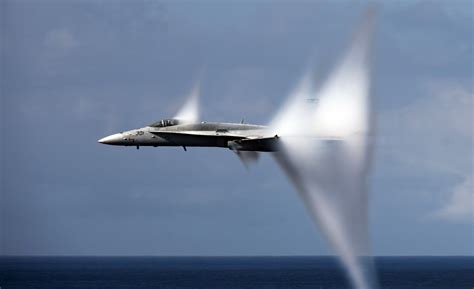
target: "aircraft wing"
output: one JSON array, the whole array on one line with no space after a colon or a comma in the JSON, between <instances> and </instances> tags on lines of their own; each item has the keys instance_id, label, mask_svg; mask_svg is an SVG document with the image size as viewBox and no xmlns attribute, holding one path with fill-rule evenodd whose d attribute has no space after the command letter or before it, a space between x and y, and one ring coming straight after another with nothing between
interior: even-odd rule
<instances>
[{"instance_id":1,"label":"aircraft wing","mask_svg":"<svg viewBox=\"0 0 474 289\"><path fill-rule=\"evenodd\" d=\"M221 133L213 131L151 131L149 132L157 136L168 140L176 145L191 146L198 146L207 144L211 146L227 147L235 152L238 151L258 151L263 152L278 151L278 136L276 135L272 137L250 136L246 136L238 134Z\"/></svg>"},{"instance_id":2,"label":"aircraft wing","mask_svg":"<svg viewBox=\"0 0 474 289\"><path fill-rule=\"evenodd\" d=\"M231 141L228 147L235 151L251 151L270 152L279 150L279 137L276 135L272 137L259 137L247 138Z\"/></svg>"},{"instance_id":3,"label":"aircraft wing","mask_svg":"<svg viewBox=\"0 0 474 289\"><path fill-rule=\"evenodd\" d=\"M236 134L223 133L219 133L214 131L150 131L151 134L162 137L174 137L172 136L181 137L187 137L185 136L192 137L220 137L232 139L241 139L245 138L245 136Z\"/></svg>"},{"instance_id":4,"label":"aircraft wing","mask_svg":"<svg viewBox=\"0 0 474 289\"><path fill-rule=\"evenodd\" d=\"M238 140L245 137L241 135L225 134L220 134L215 132L199 131L150 131L150 133L156 136L167 140L168 143L172 146L178 146L191 147L195 146L212 147L228 147L228 143L231 141Z\"/></svg>"}]
</instances>

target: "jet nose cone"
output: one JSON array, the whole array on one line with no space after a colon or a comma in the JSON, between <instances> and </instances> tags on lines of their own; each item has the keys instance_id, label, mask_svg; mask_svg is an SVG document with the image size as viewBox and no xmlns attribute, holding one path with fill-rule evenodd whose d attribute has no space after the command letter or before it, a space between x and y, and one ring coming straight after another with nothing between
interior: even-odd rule
<instances>
[{"instance_id":1,"label":"jet nose cone","mask_svg":"<svg viewBox=\"0 0 474 289\"><path fill-rule=\"evenodd\" d=\"M122 141L122 134L118 133L116 134L115 134L99 139L98 142L103 144L107 144L111 145L118 144Z\"/></svg>"}]
</instances>

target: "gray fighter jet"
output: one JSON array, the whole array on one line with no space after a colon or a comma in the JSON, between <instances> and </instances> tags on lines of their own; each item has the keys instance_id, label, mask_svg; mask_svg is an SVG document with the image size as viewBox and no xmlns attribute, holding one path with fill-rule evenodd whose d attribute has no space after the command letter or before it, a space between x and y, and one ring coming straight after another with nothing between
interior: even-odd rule
<instances>
[{"instance_id":1,"label":"gray fighter jet","mask_svg":"<svg viewBox=\"0 0 474 289\"><path fill-rule=\"evenodd\" d=\"M136 146L137 150L141 146L178 146L183 147L186 151L186 147L217 147L228 148L234 151L258 151L265 152L277 150L276 143L278 135L268 137L269 131L266 126L238 123L225 123L209 122L191 123L177 119L163 119L144 127L115 134L102 138L98 142L103 144L125 146Z\"/></svg>"},{"instance_id":2,"label":"gray fighter jet","mask_svg":"<svg viewBox=\"0 0 474 289\"><path fill-rule=\"evenodd\" d=\"M150 146L154 147L165 146L174 146L183 147L184 151L188 147L216 147L227 148L236 153L245 164L258 159L258 152L278 151L278 136L270 134L270 129L265 126L240 123L202 122L198 121L198 87L195 87L192 92L186 103L180 111L175 117L158 121L144 127L118 133L103 138L97 141L103 144L122 146L134 146L138 149L142 146Z\"/></svg>"}]
</instances>

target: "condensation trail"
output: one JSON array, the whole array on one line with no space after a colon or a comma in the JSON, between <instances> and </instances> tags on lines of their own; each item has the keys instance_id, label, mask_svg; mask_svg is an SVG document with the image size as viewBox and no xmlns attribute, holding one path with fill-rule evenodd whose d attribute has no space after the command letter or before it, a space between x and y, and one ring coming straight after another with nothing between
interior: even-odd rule
<instances>
[{"instance_id":1,"label":"condensation trail","mask_svg":"<svg viewBox=\"0 0 474 289\"><path fill-rule=\"evenodd\" d=\"M295 186L301 198L325 237L340 258L354 287L360 289L377 288L371 257L361 257L370 255L370 246L368 230L368 199L367 178L369 171L373 139L373 127L372 104L370 90L370 50L373 26L373 12L368 12L357 32L348 51L318 91L314 90L312 86L313 77L311 72L307 73L297 88L290 96L287 102L271 123L271 127L280 138L282 145L281 151L274 154L275 158Z\"/></svg>"},{"instance_id":2,"label":"condensation trail","mask_svg":"<svg viewBox=\"0 0 474 289\"><path fill-rule=\"evenodd\" d=\"M179 111L174 118L187 123L194 123L198 122L200 117L199 106L200 83L199 80L190 92L186 101L182 108Z\"/></svg>"}]
</instances>

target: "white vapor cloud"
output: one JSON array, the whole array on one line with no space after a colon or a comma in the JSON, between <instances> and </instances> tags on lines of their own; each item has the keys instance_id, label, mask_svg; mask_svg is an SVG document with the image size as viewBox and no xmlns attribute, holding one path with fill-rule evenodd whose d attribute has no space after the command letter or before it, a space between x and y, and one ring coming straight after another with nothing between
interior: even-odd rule
<instances>
[{"instance_id":1,"label":"white vapor cloud","mask_svg":"<svg viewBox=\"0 0 474 289\"><path fill-rule=\"evenodd\" d=\"M79 45L79 41L71 31L67 28L59 28L49 31L45 36L44 41L44 45L49 48L58 50L67 51L76 47Z\"/></svg>"},{"instance_id":2,"label":"white vapor cloud","mask_svg":"<svg viewBox=\"0 0 474 289\"><path fill-rule=\"evenodd\" d=\"M440 208L433 208L433 212L427 213L431 217L435 216L444 220L457 221L472 220L472 202L473 194L472 181L474 156L473 141L473 94L471 89L459 83L439 82L435 84L430 84L421 89L425 96L400 109L385 114L382 119L382 135L379 142L379 148L382 154L390 154L400 161L408 171L418 174L435 177L440 175L462 180L453 183L449 189L445 189L434 197L439 198L439 203L443 202L443 196L449 195L447 204L439 204Z\"/></svg>"},{"instance_id":3,"label":"white vapor cloud","mask_svg":"<svg viewBox=\"0 0 474 289\"><path fill-rule=\"evenodd\" d=\"M199 109L199 100L200 86L200 82L197 82L189 94L188 98L187 98L186 102L176 115L174 118L178 119L182 121L191 123L199 121L200 116Z\"/></svg>"},{"instance_id":4,"label":"white vapor cloud","mask_svg":"<svg viewBox=\"0 0 474 289\"><path fill-rule=\"evenodd\" d=\"M370 169L370 160L372 156L372 139L373 124L370 69L371 49L374 15L370 9L365 15L364 20L359 28L349 49L318 92L312 89L310 72L306 75L295 92L289 96L288 101L272 122L271 127L280 136L281 150L273 156L285 172L297 190L306 207L323 234L340 258L354 287L358 289L378 288L370 257L362 261L358 256L371 256L368 226L368 195L367 179ZM307 101L313 99L318 102Z\"/></svg>"},{"instance_id":5,"label":"white vapor cloud","mask_svg":"<svg viewBox=\"0 0 474 289\"><path fill-rule=\"evenodd\" d=\"M468 176L462 182L455 186L454 190L451 193L451 197L443 207L434 213L434 217L445 220L454 222L473 221L474 211L474 195L473 180L472 176Z\"/></svg>"}]
</instances>

